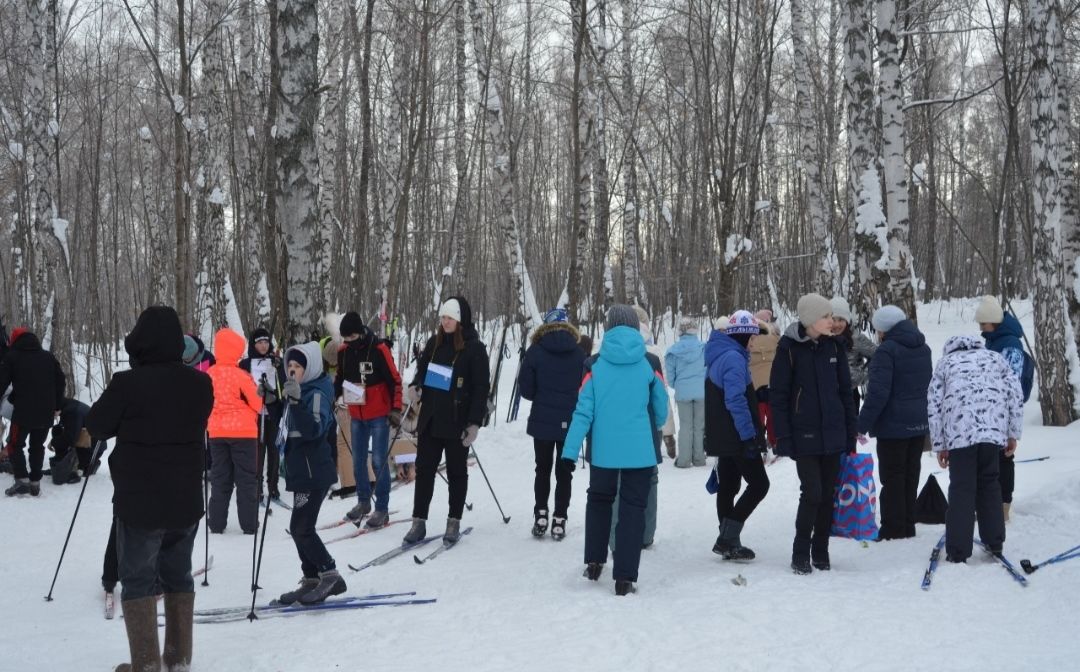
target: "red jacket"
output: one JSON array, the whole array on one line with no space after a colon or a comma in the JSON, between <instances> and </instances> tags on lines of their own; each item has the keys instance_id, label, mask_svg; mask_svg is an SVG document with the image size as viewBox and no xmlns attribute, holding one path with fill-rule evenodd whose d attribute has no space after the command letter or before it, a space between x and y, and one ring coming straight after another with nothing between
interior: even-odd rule
<instances>
[{"instance_id":1,"label":"red jacket","mask_svg":"<svg viewBox=\"0 0 1080 672\"><path fill-rule=\"evenodd\" d=\"M350 418L368 421L388 416L392 410L401 410L402 390L401 378L396 366L391 352L384 342L376 341L373 336L366 334L357 341L349 343L338 352L337 372L335 378L335 395L341 398L345 381L366 386L366 403L362 405L348 405Z\"/></svg>"}]
</instances>

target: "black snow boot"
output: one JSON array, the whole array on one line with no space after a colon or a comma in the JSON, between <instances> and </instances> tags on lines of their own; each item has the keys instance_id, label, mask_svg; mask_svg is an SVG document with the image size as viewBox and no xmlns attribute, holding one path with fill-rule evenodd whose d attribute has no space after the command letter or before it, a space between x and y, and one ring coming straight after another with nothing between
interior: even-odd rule
<instances>
[{"instance_id":1,"label":"black snow boot","mask_svg":"<svg viewBox=\"0 0 1080 672\"><path fill-rule=\"evenodd\" d=\"M545 509L537 511L534 515L534 524L531 531L532 535L537 538L543 538L546 534L548 526L548 511Z\"/></svg>"},{"instance_id":2,"label":"black snow boot","mask_svg":"<svg viewBox=\"0 0 1080 672\"><path fill-rule=\"evenodd\" d=\"M592 581L598 581L601 575L604 567L603 563L591 562L586 565L583 575Z\"/></svg>"},{"instance_id":3,"label":"black snow boot","mask_svg":"<svg viewBox=\"0 0 1080 672\"><path fill-rule=\"evenodd\" d=\"M791 564L791 567L794 573L798 575L808 575L812 573L812 569L810 559L804 556L793 556Z\"/></svg>"},{"instance_id":4,"label":"black snow boot","mask_svg":"<svg viewBox=\"0 0 1080 672\"><path fill-rule=\"evenodd\" d=\"M832 569L828 552L823 553L812 553L812 564L814 568L820 571L828 571Z\"/></svg>"},{"instance_id":5,"label":"black snow boot","mask_svg":"<svg viewBox=\"0 0 1080 672\"><path fill-rule=\"evenodd\" d=\"M743 546L741 543L740 534L743 527L744 523L729 519L724 519L725 526L723 531L726 535L727 549L722 554L723 560L748 562L755 559L756 555L753 550Z\"/></svg>"},{"instance_id":6,"label":"black snow boot","mask_svg":"<svg viewBox=\"0 0 1080 672\"><path fill-rule=\"evenodd\" d=\"M615 594L618 596L625 596L636 592L636 589L632 581L627 580L617 580L615 584Z\"/></svg>"},{"instance_id":7,"label":"black snow boot","mask_svg":"<svg viewBox=\"0 0 1080 672\"><path fill-rule=\"evenodd\" d=\"M730 546L729 539L727 535L727 526L729 521L726 517L719 522L719 533L711 552L722 556L730 550Z\"/></svg>"}]
</instances>

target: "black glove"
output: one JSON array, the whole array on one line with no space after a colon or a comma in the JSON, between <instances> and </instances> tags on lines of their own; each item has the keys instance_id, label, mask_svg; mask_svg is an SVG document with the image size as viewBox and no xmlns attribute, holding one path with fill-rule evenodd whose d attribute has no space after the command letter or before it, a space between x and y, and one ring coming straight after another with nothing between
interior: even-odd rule
<instances>
[{"instance_id":1,"label":"black glove","mask_svg":"<svg viewBox=\"0 0 1080 672\"><path fill-rule=\"evenodd\" d=\"M277 402L278 398L275 390L267 386L264 382L260 382L258 386L258 395L262 398L264 405L269 405Z\"/></svg>"},{"instance_id":2,"label":"black glove","mask_svg":"<svg viewBox=\"0 0 1080 672\"><path fill-rule=\"evenodd\" d=\"M573 472L576 470L577 462L576 460L571 460L567 458L560 458L560 462L566 467L568 471Z\"/></svg>"},{"instance_id":3,"label":"black glove","mask_svg":"<svg viewBox=\"0 0 1080 672\"><path fill-rule=\"evenodd\" d=\"M760 456L761 452L757 442L755 439L743 440L742 444L744 451L744 457L748 459L756 458Z\"/></svg>"}]
</instances>

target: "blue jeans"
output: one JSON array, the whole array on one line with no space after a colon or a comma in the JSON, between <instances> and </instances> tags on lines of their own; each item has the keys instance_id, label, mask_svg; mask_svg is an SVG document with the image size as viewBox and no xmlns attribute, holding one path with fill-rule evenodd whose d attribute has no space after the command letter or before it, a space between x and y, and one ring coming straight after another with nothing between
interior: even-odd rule
<instances>
[{"instance_id":1,"label":"blue jeans","mask_svg":"<svg viewBox=\"0 0 1080 672\"><path fill-rule=\"evenodd\" d=\"M390 485L390 475L387 463L389 448L389 418L385 416L371 420L352 419L351 426L353 467L356 486L356 493L359 501L368 501L371 497L371 488L367 468L369 438L371 445L372 467L376 477L375 498L375 511L388 512Z\"/></svg>"},{"instance_id":2,"label":"blue jeans","mask_svg":"<svg viewBox=\"0 0 1080 672\"><path fill-rule=\"evenodd\" d=\"M160 591L164 593L194 593L194 584L191 572L192 551L198 525L180 529L144 529L131 526L116 518L116 548L118 559L119 578L122 584L121 600L125 602L154 595Z\"/></svg>"}]
</instances>

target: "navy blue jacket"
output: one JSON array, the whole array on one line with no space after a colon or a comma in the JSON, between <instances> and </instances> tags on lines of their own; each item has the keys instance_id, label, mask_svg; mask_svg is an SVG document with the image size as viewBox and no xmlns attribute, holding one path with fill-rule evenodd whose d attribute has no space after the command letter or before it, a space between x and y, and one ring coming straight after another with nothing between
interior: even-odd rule
<instances>
[{"instance_id":1,"label":"navy blue jacket","mask_svg":"<svg viewBox=\"0 0 1080 672\"><path fill-rule=\"evenodd\" d=\"M333 408L334 393L332 381L323 373L323 361L318 343L310 342L289 348L298 350L304 354L308 363L301 380L301 399L296 402L290 402L284 413L287 432L287 440L284 448L283 469L287 490L291 492L310 492L328 488L338 480L332 452L333 446L327 435L335 428Z\"/></svg>"},{"instance_id":2,"label":"navy blue jacket","mask_svg":"<svg viewBox=\"0 0 1080 672\"><path fill-rule=\"evenodd\" d=\"M792 324L779 342L770 377L770 404L777 441L777 455L794 457L811 456L855 451L856 415L849 368L845 350L837 340L830 336L822 336L816 341L809 338L801 324Z\"/></svg>"},{"instance_id":3,"label":"navy blue jacket","mask_svg":"<svg viewBox=\"0 0 1080 672\"><path fill-rule=\"evenodd\" d=\"M903 320L888 331L869 363L868 382L865 400L859 416L857 426L859 433L868 434L885 439L904 439L925 435L929 432L927 402L927 392L933 372L931 353L924 336L910 320Z\"/></svg>"},{"instance_id":4,"label":"navy blue jacket","mask_svg":"<svg viewBox=\"0 0 1080 672\"><path fill-rule=\"evenodd\" d=\"M704 356L707 369L705 396L705 430L704 445L706 453L711 456L733 456L742 457L746 452L745 442L754 441L756 445L761 434L755 393L749 368L750 352L721 330L713 330L705 347Z\"/></svg>"},{"instance_id":5,"label":"navy blue jacket","mask_svg":"<svg viewBox=\"0 0 1080 672\"><path fill-rule=\"evenodd\" d=\"M564 442L578 399L578 393L582 383L582 370L586 356L578 345L579 333L573 326L565 323L553 323L543 325L535 330L523 359L518 383L521 396L532 403L527 425L527 433L535 439Z\"/></svg>"}]
</instances>

